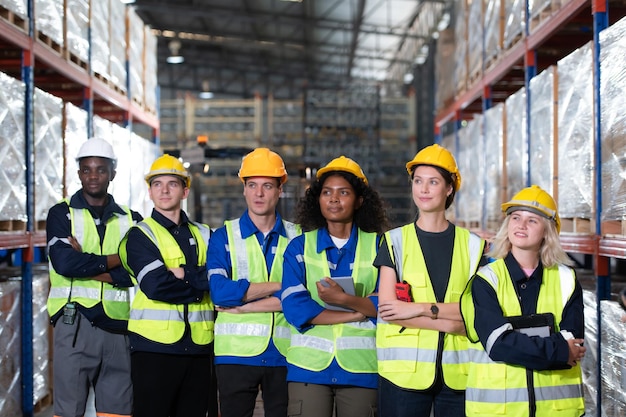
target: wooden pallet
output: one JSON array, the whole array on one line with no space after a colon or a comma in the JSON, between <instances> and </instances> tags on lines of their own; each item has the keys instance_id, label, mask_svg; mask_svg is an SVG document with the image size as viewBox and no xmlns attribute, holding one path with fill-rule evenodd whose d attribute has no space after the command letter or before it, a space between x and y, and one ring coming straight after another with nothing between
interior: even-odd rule
<instances>
[{"instance_id":1,"label":"wooden pallet","mask_svg":"<svg viewBox=\"0 0 626 417\"><path fill-rule=\"evenodd\" d=\"M551 17L560 7L560 2L557 0L553 0L534 16L529 19L529 28L531 33L538 27Z\"/></svg>"},{"instance_id":2,"label":"wooden pallet","mask_svg":"<svg viewBox=\"0 0 626 417\"><path fill-rule=\"evenodd\" d=\"M468 78L468 86L471 87L481 79L483 75L482 73L482 69L480 69L470 74Z\"/></svg>"},{"instance_id":3,"label":"wooden pallet","mask_svg":"<svg viewBox=\"0 0 626 417\"><path fill-rule=\"evenodd\" d=\"M37 31L37 38L39 42L46 46L51 50L55 52L62 57L63 53L63 49L61 45L48 36L42 32L41 31Z\"/></svg>"},{"instance_id":4,"label":"wooden pallet","mask_svg":"<svg viewBox=\"0 0 626 417\"><path fill-rule=\"evenodd\" d=\"M49 392L48 394L44 395L41 399L34 404L34 409L32 410L36 413L37 413L41 412L49 408L52 404L53 398L52 400L52 396Z\"/></svg>"},{"instance_id":5,"label":"wooden pallet","mask_svg":"<svg viewBox=\"0 0 626 417\"><path fill-rule=\"evenodd\" d=\"M6 231L8 232L13 231L26 231L26 222L25 222L21 220L0 220L0 231Z\"/></svg>"},{"instance_id":6,"label":"wooden pallet","mask_svg":"<svg viewBox=\"0 0 626 417\"><path fill-rule=\"evenodd\" d=\"M594 234L595 232L593 225L593 221L591 219L583 218L571 217L573 218L561 218L561 232L565 233L586 234Z\"/></svg>"},{"instance_id":7,"label":"wooden pallet","mask_svg":"<svg viewBox=\"0 0 626 417\"><path fill-rule=\"evenodd\" d=\"M626 220L611 220L607 221L603 221L601 224L601 232L602 236L615 236L626 237Z\"/></svg>"},{"instance_id":8,"label":"wooden pallet","mask_svg":"<svg viewBox=\"0 0 626 417\"><path fill-rule=\"evenodd\" d=\"M23 18L12 11L0 5L0 17L14 26L18 28L22 31L28 33L29 26L28 25L29 21Z\"/></svg>"},{"instance_id":9,"label":"wooden pallet","mask_svg":"<svg viewBox=\"0 0 626 417\"><path fill-rule=\"evenodd\" d=\"M95 78L96 78L105 84L111 89L123 95L126 95L126 89L113 82L108 76L95 72L93 74Z\"/></svg>"},{"instance_id":10,"label":"wooden pallet","mask_svg":"<svg viewBox=\"0 0 626 417\"><path fill-rule=\"evenodd\" d=\"M89 71L89 68L88 63L78 56L67 49L66 48L64 54L66 61L70 62L86 71Z\"/></svg>"},{"instance_id":11,"label":"wooden pallet","mask_svg":"<svg viewBox=\"0 0 626 417\"><path fill-rule=\"evenodd\" d=\"M523 40L524 36L523 32L518 32L510 42L508 46L503 46L503 54L505 54L509 51L513 49Z\"/></svg>"}]
</instances>

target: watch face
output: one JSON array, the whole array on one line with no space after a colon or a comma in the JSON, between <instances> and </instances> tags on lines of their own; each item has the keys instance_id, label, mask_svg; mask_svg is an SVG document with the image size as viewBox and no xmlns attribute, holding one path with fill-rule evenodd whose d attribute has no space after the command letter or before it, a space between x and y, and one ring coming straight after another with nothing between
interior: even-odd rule
<instances>
[{"instance_id":1,"label":"watch face","mask_svg":"<svg viewBox=\"0 0 626 417\"><path fill-rule=\"evenodd\" d=\"M437 306L433 304L431 307L431 312L434 314L438 314L439 310Z\"/></svg>"}]
</instances>

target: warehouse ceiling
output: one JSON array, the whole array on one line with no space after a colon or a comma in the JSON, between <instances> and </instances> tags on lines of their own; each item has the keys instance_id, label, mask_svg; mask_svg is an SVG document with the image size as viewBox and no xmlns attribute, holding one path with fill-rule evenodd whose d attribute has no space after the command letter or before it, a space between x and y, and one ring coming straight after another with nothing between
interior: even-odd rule
<instances>
[{"instance_id":1,"label":"warehouse ceiling","mask_svg":"<svg viewBox=\"0 0 626 417\"><path fill-rule=\"evenodd\" d=\"M361 85L379 85L387 95L400 90L405 76L427 51L423 47L449 20L449 9L454 0L307 0L297 1L263 0L138 0L133 4L139 15L158 37L158 71L162 99L171 99L187 93L196 94L207 89L217 97L251 98L256 94L263 96L271 94L277 98L298 98L305 88L339 89ZM174 53L185 58L181 64L166 63L166 59Z\"/></svg>"}]
</instances>

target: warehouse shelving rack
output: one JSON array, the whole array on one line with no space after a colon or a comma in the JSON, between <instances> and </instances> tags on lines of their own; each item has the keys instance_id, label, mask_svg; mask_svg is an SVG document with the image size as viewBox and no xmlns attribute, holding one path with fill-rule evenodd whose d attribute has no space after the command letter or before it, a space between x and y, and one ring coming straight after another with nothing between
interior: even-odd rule
<instances>
[{"instance_id":1,"label":"warehouse shelving rack","mask_svg":"<svg viewBox=\"0 0 626 417\"><path fill-rule=\"evenodd\" d=\"M458 94L452 102L438 111L435 120L435 135L438 142L442 139L442 132L452 126L456 134L464 121L472 118L474 114L483 113L497 102L501 102L525 85L527 92L531 78L589 41L593 41L594 93L594 139L596 156L595 167L596 171L595 198L596 203L595 224L596 230L590 234L561 234L561 242L565 250L571 253L589 255L593 260L593 266L596 278L596 287L598 319L598 335L601 328L600 300L611 300L610 258L626 259L626 237L602 235L600 215L602 211L601 160L600 79L601 75L599 61L600 48L599 35L601 31L626 15L626 2L610 0L569 0L560 2L560 8L530 31L528 30L530 21L526 21L526 32L522 39L501 55L496 63L492 63L489 69L483 67L482 76ZM601 383L598 378L597 405L598 416L602 414ZM597 376L601 375L601 362L598 354ZM597 351L600 352L602 338L598 337ZM484 230L485 235L491 234Z\"/></svg>"},{"instance_id":2,"label":"warehouse shelving rack","mask_svg":"<svg viewBox=\"0 0 626 417\"><path fill-rule=\"evenodd\" d=\"M33 395L33 352L32 348L33 332L32 324L33 313L32 298L33 270L36 248L46 247L45 231L36 231L34 217L34 157L33 106L34 89L38 88L86 110L89 116L88 129L89 135L93 133L92 116L97 115L112 122L121 123L131 129L134 123L144 125L151 130L154 140L158 143L159 131L159 123L157 115L139 107L137 103L127 95L110 87L91 73L89 63L78 62L74 59L68 59L41 39L35 32L33 19L10 21L6 16L14 17L10 11L3 10L3 16L0 21L0 70L25 83L25 124L24 128L26 148L26 212L27 218L25 231L0 233L0 249L21 250L22 272L21 306L22 328L21 336L22 344L21 372L22 380L22 410L24 416L32 416L34 412ZM28 16L33 16L34 0L28 0Z\"/></svg>"}]
</instances>

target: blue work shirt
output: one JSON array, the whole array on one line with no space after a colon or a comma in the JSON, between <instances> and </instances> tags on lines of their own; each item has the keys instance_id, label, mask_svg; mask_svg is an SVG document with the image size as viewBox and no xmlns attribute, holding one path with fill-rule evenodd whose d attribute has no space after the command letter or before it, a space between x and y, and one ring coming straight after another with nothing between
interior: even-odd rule
<instances>
[{"instance_id":1,"label":"blue work shirt","mask_svg":"<svg viewBox=\"0 0 626 417\"><path fill-rule=\"evenodd\" d=\"M135 276L145 270L140 286L141 291L150 299L172 304L186 304L200 302L206 290L206 266L198 266L198 247L189 227L189 220L185 212L181 211L180 224L176 224L156 210L153 210L151 217L170 232L185 256L186 265L181 265L184 269L185 274L183 279L179 279L168 269L158 246L142 231L137 226L128 231L126 248L128 265ZM210 354L213 345L197 345L192 341L188 322L184 333L180 340L172 344L164 344L153 341L131 332L129 336L131 351L137 351L187 355L202 354ZM152 269L145 266L159 264L157 268Z\"/></svg>"},{"instance_id":2,"label":"blue work shirt","mask_svg":"<svg viewBox=\"0 0 626 417\"><path fill-rule=\"evenodd\" d=\"M502 334L494 343L490 355L492 360L520 366L534 370L568 369L569 347L561 333L555 333L548 337L530 337L524 334L510 330ZM504 316L495 291L492 286L483 279L475 277L471 288L476 312L475 327L481 342L486 342L493 331L507 324L508 320ZM536 313L539 292L543 277L543 267L541 262L531 276L527 278L521 267L510 252L504 260L519 297L523 316ZM558 329L570 332L575 338L583 338L584 330L584 323L582 289L577 279L574 291L564 308Z\"/></svg>"},{"instance_id":3,"label":"blue work shirt","mask_svg":"<svg viewBox=\"0 0 626 417\"><path fill-rule=\"evenodd\" d=\"M209 245L207 255L207 267L210 292L212 301L216 306L225 307L243 306L245 295L249 288L250 283L246 277L241 277L236 281L232 281L232 266L226 226L222 226L213 233ZM265 267L269 275L275 257L280 235L288 238L280 215L276 212L276 222L272 230L265 236L252 221L246 209L240 219L241 238L246 239L254 234L265 257ZM257 356L250 357L228 356L215 356L215 364L232 364L256 366L286 366L286 361L284 357L275 346L272 340L265 351ZM274 295L280 300L280 291ZM262 265L254 265L256 269Z\"/></svg>"},{"instance_id":4,"label":"blue work shirt","mask_svg":"<svg viewBox=\"0 0 626 417\"><path fill-rule=\"evenodd\" d=\"M107 255L102 255L77 251L68 243L64 242L72 233L69 209L88 209L95 222L101 245L104 239L107 221L116 213L126 215L125 211L115 202L113 196L109 194L106 206L95 208L89 205L85 199L81 189L70 198L69 205L64 201L58 203L51 207L48 213L46 225L47 242L55 242L48 247L49 259L56 272L66 277L89 278L107 272L111 275L113 285L119 287L132 287L133 283L128 273L121 265L107 271ZM127 333L127 321L110 319L105 313L101 302L89 309L77 303L77 309L95 326L116 333ZM142 220L142 215L131 210L133 221L138 222ZM62 309L51 318L52 325L62 314Z\"/></svg>"},{"instance_id":5,"label":"blue work shirt","mask_svg":"<svg viewBox=\"0 0 626 417\"><path fill-rule=\"evenodd\" d=\"M282 300L283 311L288 322L301 333L312 327L311 321L326 309L312 298L310 293L306 288L308 278L318 281L324 277L307 277L304 261L304 254L305 234L292 239L285 252L282 287L283 292L288 291L289 295ZM334 358L332 362L325 370L317 372L309 371L288 363L287 381L292 382L310 383L324 385L331 385L354 386L368 388L377 388L378 378L378 373L352 373L341 368ZM329 263L331 277L352 276L358 236L356 226L353 226L349 240L342 249L337 249L326 227L317 230L317 253L325 252ZM369 297L377 310L378 304L378 296ZM369 319L376 324L376 318ZM379 239L375 239L378 248ZM376 286L376 293L378 288L378 280Z\"/></svg>"}]
</instances>

